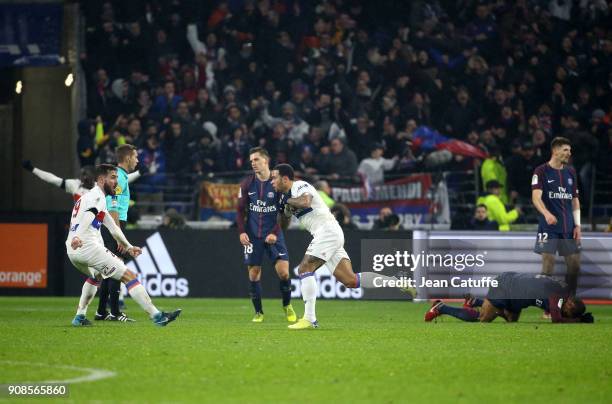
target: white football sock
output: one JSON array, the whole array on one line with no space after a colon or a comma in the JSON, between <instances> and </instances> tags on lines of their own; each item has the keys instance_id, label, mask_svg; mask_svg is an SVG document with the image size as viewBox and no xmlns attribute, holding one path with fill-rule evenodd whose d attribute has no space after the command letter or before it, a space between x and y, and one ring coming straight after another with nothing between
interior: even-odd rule
<instances>
[{"instance_id":1,"label":"white football sock","mask_svg":"<svg viewBox=\"0 0 612 404\"><path fill-rule=\"evenodd\" d=\"M137 281L131 281L128 287L129 292L132 299L136 301L146 313L148 313L151 318L160 311L153 305L150 297L143 286Z\"/></svg>"},{"instance_id":2,"label":"white football sock","mask_svg":"<svg viewBox=\"0 0 612 404\"><path fill-rule=\"evenodd\" d=\"M96 294L99 286L93 284L89 279L83 284L81 296L78 305L76 315L86 315L87 310L89 305Z\"/></svg>"},{"instance_id":3,"label":"white football sock","mask_svg":"<svg viewBox=\"0 0 612 404\"><path fill-rule=\"evenodd\" d=\"M302 296L305 304L305 311L304 318L311 322L316 322L316 316L315 309L317 293L317 285L315 277L314 272L300 274L300 284Z\"/></svg>"}]
</instances>

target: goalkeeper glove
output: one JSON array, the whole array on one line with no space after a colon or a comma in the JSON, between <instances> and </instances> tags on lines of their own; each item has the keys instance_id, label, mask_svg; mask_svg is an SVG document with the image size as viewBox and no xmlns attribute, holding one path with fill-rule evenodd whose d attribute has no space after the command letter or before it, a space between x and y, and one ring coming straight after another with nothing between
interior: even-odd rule
<instances>
[{"instance_id":1,"label":"goalkeeper glove","mask_svg":"<svg viewBox=\"0 0 612 404\"><path fill-rule=\"evenodd\" d=\"M22 164L23 168L31 172L33 171L34 167L31 161L29 160L25 160L21 162L23 163Z\"/></svg>"}]
</instances>

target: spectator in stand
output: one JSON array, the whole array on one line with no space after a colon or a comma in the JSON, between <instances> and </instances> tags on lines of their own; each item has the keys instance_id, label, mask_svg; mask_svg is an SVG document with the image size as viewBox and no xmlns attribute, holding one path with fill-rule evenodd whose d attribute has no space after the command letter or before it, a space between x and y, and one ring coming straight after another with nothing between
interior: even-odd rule
<instances>
[{"instance_id":1,"label":"spectator in stand","mask_svg":"<svg viewBox=\"0 0 612 404\"><path fill-rule=\"evenodd\" d=\"M172 121L169 130L165 135L163 141L163 147L166 158L166 165L168 172L179 174L180 173L184 173L188 170L189 152L188 146L189 140L184 132L182 123L179 121Z\"/></svg>"},{"instance_id":2,"label":"spectator in stand","mask_svg":"<svg viewBox=\"0 0 612 404\"><path fill-rule=\"evenodd\" d=\"M137 118L133 118L128 121L127 126L127 132L125 135L125 139L126 143L133 144L139 144L143 141L141 138L142 130L141 121Z\"/></svg>"},{"instance_id":3,"label":"spectator in stand","mask_svg":"<svg viewBox=\"0 0 612 404\"><path fill-rule=\"evenodd\" d=\"M297 143L301 143L309 130L309 124L305 121L295 114L295 106L290 102L285 102L282 107L282 117L272 117L268 112L268 108L263 108L260 117L264 123L266 125L270 128L274 127L279 123L283 125L287 131L288 138L291 139Z\"/></svg>"},{"instance_id":4,"label":"spectator in stand","mask_svg":"<svg viewBox=\"0 0 612 404\"><path fill-rule=\"evenodd\" d=\"M195 148L193 155L192 154L193 171L199 176L216 171L218 167L219 154L217 149L213 142L213 137L206 131L201 137Z\"/></svg>"},{"instance_id":5,"label":"spectator in stand","mask_svg":"<svg viewBox=\"0 0 612 404\"><path fill-rule=\"evenodd\" d=\"M495 180L490 180L486 186L488 195L478 198L477 202L478 206L482 204L486 206L489 220L497 222L500 231L510 231L510 224L516 221L521 213L521 210L517 207L509 211L507 211L506 207L500 197L501 191L501 184Z\"/></svg>"},{"instance_id":6,"label":"spectator in stand","mask_svg":"<svg viewBox=\"0 0 612 404\"><path fill-rule=\"evenodd\" d=\"M176 209L172 208L166 210L162 219L162 224L159 225L157 229L159 230L166 229L177 230L181 230L187 228L186 222L184 216L179 213Z\"/></svg>"},{"instance_id":7,"label":"spectator in stand","mask_svg":"<svg viewBox=\"0 0 612 404\"><path fill-rule=\"evenodd\" d=\"M314 186L318 193L321 197L325 204L330 208L335 205L335 201L331 197L332 191L330 186L328 182L324 180L320 180L315 183Z\"/></svg>"},{"instance_id":8,"label":"spectator in stand","mask_svg":"<svg viewBox=\"0 0 612 404\"><path fill-rule=\"evenodd\" d=\"M386 219L386 225L385 229L391 231L399 231L401 227L400 219L398 215L396 214L390 214Z\"/></svg>"},{"instance_id":9,"label":"spectator in stand","mask_svg":"<svg viewBox=\"0 0 612 404\"><path fill-rule=\"evenodd\" d=\"M374 222L373 225L373 229L375 230L379 230L386 229L389 225L388 221L388 217L392 215L393 213L392 209L389 207L384 207L380 209L378 217Z\"/></svg>"},{"instance_id":10,"label":"spectator in stand","mask_svg":"<svg viewBox=\"0 0 612 404\"><path fill-rule=\"evenodd\" d=\"M223 170L228 171L242 171L248 169L248 152L250 148L250 144L246 138L245 132L243 127L239 126L234 129L232 133L232 137L226 142L223 145L221 152L221 156L223 159Z\"/></svg>"},{"instance_id":11,"label":"spectator in stand","mask_svg":"<svg viewBox=\"0 0 612 404\"><path fill-rule=\"evenodd\" d=\"M356 224L352 222L350 210L345 205L340 203L335 203L330 210L342 228L345 229L357 230L358 228Z\"/></svg>"},{"instance_id":12,"label":"spectator in stand","mask_svg":"<svg viewBox=\"0 0 612 404\"><path fill-rule=\"evenodd\" d=\"M372 147L370 158L362 160L358 168L358 172L362 174L371 185L376 185L384 183L384 172L392 170L396 165L398 161L398 157L396 156L391 159L386 159L383 157L384 151L384 147L379 142Z\"/></svg>"},{"instance_id":13,"label":"spectator in stand","mask_svg":"<svg viewBox=\"0 0 612 404\"><path fill-rule=\"evenodd\" d=\"M395 172L407 174L427 161L427 152L410 148L411 130L406 122L428 126L447 136L464 139L469 135L471 145L499 146L499 156L485 164L495 167L508 159L517 140L532 139L537 158L548 158L550 138L565 132L573 139L572 153L581 177L588 177L594 166L605 169L611 149L609 137L610 89L612 41L606 37L610 12L606 2L536 1L459 2L426 1L377 3L373 13L367 1L317 1L287 4L268 1L203 3L194 8L183 2L158 2L153 6L118 6L119 2L83 2L87 52L80 55L88 86L87 117L101 117L107 128L115 128L130 142L144 149L149 137L128 133L129 122L136 117L147 129L155 126L166 132L171 121L181 121L189 158L200 140L204 124L219 149L229 153L228 144L264 144L276 158L296 162L304 157L303 173L330 174L329 162L336 159L328 144L346 135L346 145L357 154L357 162L370 157L371 144L383 142L387 158L400 157ZM218 168L237 168L238 157L220 154ZM92 152L86 158L97 160L95 144L85 136L79 140ZM463 171L475 167L466 159L452 166ZM192 21L204 20L204 24L184 24L183 16ZM241 128L240 142L234 140L236 128ZM181 100L186 101L189 112L185 115ZM505 185L503 179L496 175L484 180L495 179Z\"/></svg>"},{"instance_id":14,"label":"spectator in stand","mask_svg":"<svg viewBox=\"0 0 612 404\"><path fill-rule=\"evenodd\" d=\"M480 112L475 104L470 99L468 91L465 87L460 87L457 91L456 98L456 102L450 105L445 114L445 125L444 127L446 134L461 139L465 139L472 128L474 124L481 124L484 120Z\"/></svg>"},{"instance_id":15,"label":"spectator in stand","mask_svg":"<svg viewBox=\"0 0 612 404\"><path fill-rule=\"evenodd\" d=\"M308 145L303 145L299 160L291 165L295 168L295 173L301 177L314 175L318 173L315 160L313 150L312 152L312 147Z\"/></svg>"},{"instance_id":16,"label":"spectator in stand","mask_svg":"<svg viewBox=\"0 0 612 404\"><path fill-rule=\"evenodd\" d=\"M327 156L323 165L324 168L323 173L328 175L331 179L335 179L351 177L355 175L357 170L357 160L354 152L346 147L343 140L339 138L334 138L330 144L330 152Z\"/></svg>"},{"instance_id":17,"label":"spectator in stand","mask_svg":"<svg viewBox=\"0 0 612 404\"><path fill-rule=\"evenodd\" d=\"M475 210L474 215L470 223L469 229L479 231L495 231L499 230L499 226L497 222L488 219L488 215L487 206L483 204L478 204Z\"/></svg>"},{"instance_id":18,"label":"spectator in stand","mask_svg":"<svg viewBox=\"0 0 612 404\"><path fill-rule=\"evenodd\" d=\"M161 205L163 201L162 187L165 181L166 163L165 156L157 136L153 135L148 137L145 146L138 151L140 164L144 165L144 176L139 180L138 193L139 206L143 207L142 213L161 213Z\"/></svg>"},{"instance_id":19,"label":"spectator in stand","mask_svg":"<svg viewBox=\"0 0 612 404\"><path fill-rule=\"evenodd\" d=\"M504 204L508 204L509 201L507 193L507 172L502 160L500 149L496 146L489 147L489 157L483 161L481 169L481 176L483 188L488 189L487 185L489 182L494 180L500 187L499 197Z\"/></svg>"},{"instance_id":20,"label":"spectator in stand","mask_svg":"<svg viewBox=\"0 0 612 404\"><path fill-rule=\"evenodd\" d=\"M510 200L515 201L519 199L525 201L530 201L531 197L531 177L536 167L542 164L543 160L536 156L534 147L531 141L524 141L521 146L519 154L513 156L509 158L507 163L508 181L508 188L510 192Z\"/></svg>"},{"instance_id":21,"label":"spectator in stand","mask_svg":"<svg viewBox=\"0 0 612 404\"><path fill-rule=\"evenodd\" d=\"M198 91L196 100L191 108L191 112L194 117L199 123L203 124L206 122L217 122L217 113L214 105L210 98L210 94L208 90L204 88L200 88Z\"/></svg>"},{"instance_id":22,"label":"spectator in stand","mask_svg":"<svg viewBox=\"0 0 612 404\"><path fill-rule=\"evenodd\" d=\"M348 143L355 152L359 161L370 156L373 144L376 142L376 136L372 129L373 123L371 123L367 114L364 114L357 117L353 125L352 121L348 127Z\"/></svg>"},{"instance_id":23,"label":"spectator in stand","mask_svg":"<svg viewBox=\"0 0 612 404\"><path fill-rule=\"evenodd\" d=\"M163 94L160 94L155 100L153 107L153 111L163 116L171 116L178 104L182 99L182 97L176 94L176 89L174 81L167 81L164 85L163 90Z\"/></svg>"},{"instance_id":24,"label":"spectator in stand","mask_svg":"<svg viewBox=\"0 0 612 404\"><path fill-rule=\"evenodd\" d=\"M81 120L78 124L78 132L79 136L77 142L77 151L81 167L90 166L94 166L97 155L94 141L95 135L95 126L90 120Z\"/></svg>"}]
</instances>

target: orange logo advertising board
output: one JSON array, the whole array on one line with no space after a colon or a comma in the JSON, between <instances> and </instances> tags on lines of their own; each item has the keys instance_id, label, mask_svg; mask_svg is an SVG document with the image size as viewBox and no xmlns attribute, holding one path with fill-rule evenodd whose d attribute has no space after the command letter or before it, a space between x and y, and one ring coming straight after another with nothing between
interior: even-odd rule
<instances>
[{"instance_id":1,"label":"orange logo advertising board","mask_svg":"<svg viewBox=\"0 0 612 404\"><path fill-rule=\"evenodd\" d=\"M34 224L0 223L0 288L47 288L47 250L48 228L47 224Z\"/></svg>"}]
</instances>

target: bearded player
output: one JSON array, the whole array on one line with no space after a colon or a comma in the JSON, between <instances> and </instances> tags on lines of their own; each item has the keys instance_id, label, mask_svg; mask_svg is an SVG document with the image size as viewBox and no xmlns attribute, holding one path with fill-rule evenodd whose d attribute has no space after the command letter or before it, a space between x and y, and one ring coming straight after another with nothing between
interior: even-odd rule
<instances>
[{"instance_id":1,"label":"bearded player","mask_svg":"<svg viewBox=\"0 0 612 404\"><path fill-rule=\"evenodd\" d=\"M100 232L100 228L103 223L117 242L121 244L129 255L136 257L141 254L141 249L130 244L119 227L115 223L108 212L106 202L106 195L113 195L117 185L117 170L113 165L102 164L96 167L95 176L95 186L75 203L72 213L69 233L66 242L67 253L70 260L77 269L89 277L83 286L77 312L72 322L72 326L87 326L92 324L86 317L87 308L95 295L99 284L102 279L109 278L117 279L126 284L131 296L143 309L157 326L164 326L176 319L181 313L181 309L166 313L158 310L153 304L148 294L135 275L126 267L124 263L105 247Z\"/></svg>"},{"instance_id":2,"label":"bearded player","mask_svg":"<svg viewBox=\"0 0 612 404\"><path fill-rule=\"evenodd\" d=\"M289 164L278 164L271 172L272 184L275 190L283 193L280 203L281 212L286 219L293 215L298 219L300 223L313 237L299 266L300 287L305 306L304 316L294 324L289 326L289 329L298 330L313 328L318 328L318 324L315 311L316 299L318 292L314 274L324 263L336 279L348 288L373 287L375 278L391 280L396 278L389 277L372 272L353 273L350 259L344 248L344 235L340 226L315 188L307 182L294 179L294 170Z\"/></svg>"},{"instance_id":3,"label":"bearded player","mask_svg":"<svg viewBox=\"0 0 612 404\"><path fill-rule=\"evenodd\" d=\"M22 163L23 168L29 171L34 175L45 182L65 190L66 193L71 194L75 202L83 195L93 188L95 181L94 174L95 168L92 166L85 166L80 169L80 178L67 179L61 178L51 173L34 166L30 160L24 160ZM120 309L125 307L123 296L125 295L125 286L121 283L121 290L118 294L118 305ZM139 171L127 173L127 182L131 183L137 180L143 174ZM108 320L121 319L123 322L129 318L122 313L117 316L107 316L106 314L100 319L110 319ZM100 312L107 312L105 306ZM144 172L144 168L140 169ZM97 315L95 319L99 319Z\"/></svg>"},{"instance_id":4,"label":"bearded player","mask_svg":"<svg viewBox=\"0 0 612 404\"><path fill-rule=\"evenodd\" d=\"M581 238L580 215L580 203L578 198L577 177L575 170L568 165L571 154L571 148L570 141L563 137L557 137L552 140L551 147L551 158L549 162L539 166L535 169L532 179L532 201L539 214L539 223L534 252L542 255L542 274L551 276L554 270L555 252L564 257L567 268L565 279L571 294L576 294L580 264L580 242Z\"/></svg>"}]
</instances>

